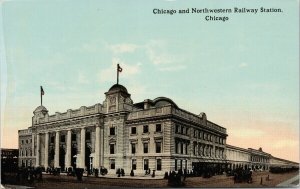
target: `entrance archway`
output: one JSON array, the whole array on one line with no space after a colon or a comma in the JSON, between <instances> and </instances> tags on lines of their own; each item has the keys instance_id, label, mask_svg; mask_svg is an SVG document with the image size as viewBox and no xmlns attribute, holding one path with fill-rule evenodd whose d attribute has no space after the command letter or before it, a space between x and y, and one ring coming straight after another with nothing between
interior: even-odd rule
<instances>
[{"instance_id":1,"label":"entrance archway","mask_svg":"<svg viewBox=\"0 0 300 189\"><path fill-rule=\"evenodd\" d=\"M90 167L91 163L91 158L90 157L91 153L91 149L88 147L86 147L85 152L85 167L86 167L89 174L91 173L91 165Z\"/></svg>"},{"instance_id":2,"label":"entrance archway","mask_svg":"<svg viewBox=\"0 0 300 189\"><path fill-rule=\"evenodd\" d=\"M54 167L54 157L55 153L53 148L51 148L49 154L49 158L50 162L49 166L52 167Z\"/></svg>"},{"instance_id":3,"label":"entrance archway","mask_svg":"<svg viewBox=\"0 0 300 189\"><path fill-rule=\"evenodd\" d=\"M63 147L60 147L59 152L59 165L61 169L61 171L64 171L65 169L65 151Z\"/></svg>"},{"instance_id":4,"label":"entrance archway","mask_svg":"<svg viewBox=\"0 0 300 189\"><path fill-rule=\"evenodd\" d=\"M75 144L73 144L71 150L71 159L72 157L71 161L71 165L75 170L76 166L76 161L77 149Z\"/></svg>"}]
</instances>

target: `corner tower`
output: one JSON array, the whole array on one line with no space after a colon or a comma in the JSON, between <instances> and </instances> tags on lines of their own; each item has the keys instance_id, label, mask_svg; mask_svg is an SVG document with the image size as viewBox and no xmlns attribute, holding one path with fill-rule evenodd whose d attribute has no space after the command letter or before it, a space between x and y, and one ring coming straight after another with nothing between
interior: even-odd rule
<instances>
[{"instance_id":1,"label":"corner tower","mask_svg":"<svg viewBox=\"0 0 300 189\"><path fill-rule=\"evenodd\" d=\"M105 111L106 109L106 113L110 113L122 111L130 111L132 110L133 102L130 95L127 90L124 86L119 84L115 84L110 88L108 92L105 93L106 97L105 101L103 102L104 108Z\"/></svg>"}]
</instances>

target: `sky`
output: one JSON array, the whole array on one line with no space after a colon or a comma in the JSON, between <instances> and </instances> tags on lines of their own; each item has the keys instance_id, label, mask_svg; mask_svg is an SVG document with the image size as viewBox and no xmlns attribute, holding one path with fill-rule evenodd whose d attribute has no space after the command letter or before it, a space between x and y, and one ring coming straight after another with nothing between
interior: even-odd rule
<instances>
[{"instance_id":1,"label":"sky","mask_svg":"<svg viewBox=\"0 0 300 189\"><path fill-rule=\"evenodd\" d=\"M124 70L120 75L120 83L126 87L135 103L148 99L164 96L170 98L181 108L196 114L205 112L209 120L226 128L228 134L227 143L235 146L258 149L259 147L277 157L299 162L299 0L271 0L227 1L161 0L147 1L129 0L101 1L41 0L1 0L0 9L1 110L1 148L18 148L18 130L30 127L34 109L40 105L40 85L44 88L43 104L49 111L50 115L60 112L101 103L106 99L104 94L116 81L116 66L118 62ZM283 11L279 13L200 13L179 14L178 9L213 9L233 9L234 7L243 8L279 8ZM177 10L177 14L154 14L152 9ZM204 16L229 17L228 21L206 21Z\"/></svg>"}]
</instances>

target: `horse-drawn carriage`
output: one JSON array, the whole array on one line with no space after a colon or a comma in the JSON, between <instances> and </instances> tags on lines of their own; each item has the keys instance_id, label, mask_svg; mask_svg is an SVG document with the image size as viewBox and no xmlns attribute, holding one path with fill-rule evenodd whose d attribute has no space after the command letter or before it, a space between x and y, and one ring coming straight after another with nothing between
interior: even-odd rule
<instances>
[{"instance_id":1,"label":"horse-drawn carriage","mask_svg":"<svg viewBox=\"0 0 300 189\"><path fill-rule=\"evenodd\" d=\"M234 175L233 180L234 178L234 183L244 182L251 183L252 181L252 171L249 169L243 170L245 169L239 168L235 170L233 174Z\"/></svg>"}]
</instances>

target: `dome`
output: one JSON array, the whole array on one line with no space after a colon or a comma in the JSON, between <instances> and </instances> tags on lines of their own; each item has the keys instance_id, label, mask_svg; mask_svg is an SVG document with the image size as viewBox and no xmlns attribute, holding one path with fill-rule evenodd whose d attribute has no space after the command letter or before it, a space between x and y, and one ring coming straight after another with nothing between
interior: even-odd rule
<instances>
[{"instance_id":1,"label":"dome","mask_svg":"<svg viewBox=\"0 0 300 189\"><path fill-rule=\"evenodd\" d=\"M110 88L108 92L116 92L120 91L123 92L128 93L127 89L122 85L118 84L113 85L111 88Z\"/></svg>"},{"instance_id":2,"label":"dome","mask_svg":"<svg viewBox=\"0 0 300 189\"><path fill-rule=\"evenodd\" d=\"M170 99L166 97L157 97L159 98L155 98L153 101L154 104L156 104L154 105L158 107L163 106L170 104L174 105L177 109L178 107L175 102L174 102Z\"/></svg>"},{"instance_id":3,"label":"dome","mask_svg":"<svg viewBox=\"0 0 300 189\"><path fill-rule=\"evenodd\" d=\"M48 112L48 110L43 106L39 106L34 110L34 114L36 112L40 112L44 111Z\"/></svg>"}]
</instances>

